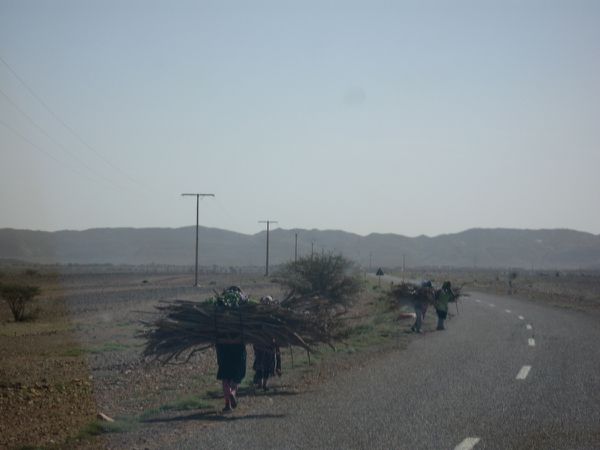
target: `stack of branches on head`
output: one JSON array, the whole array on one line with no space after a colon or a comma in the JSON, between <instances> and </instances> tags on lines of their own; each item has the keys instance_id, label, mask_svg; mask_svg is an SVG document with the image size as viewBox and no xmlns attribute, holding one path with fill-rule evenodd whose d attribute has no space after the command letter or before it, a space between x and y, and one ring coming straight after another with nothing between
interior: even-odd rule
<instances>
[{"instance_id":1,"label":"stack of branches on head","mask_svg":"<svg viewBox=\"0 0 600 450\"><path fill-rule=\"evenodd\" d=\"M342 338L345 334L345 328L343 322L343 317L348 310L327 298L315 294L311 296L292 296L285 299L281 302L282 306L296 313L310 318L312 322L317 323L334 339Z\"/></svg>"},{"instance_id":2,"label":"stack of branches on head","mask_svg":"<svg viewBox=\"0 0 600 450\"><path fill-rule=\"evenodd\" d=\"M194 353L207 349L216 344L235 343L252 344L262 347L272 346L273 339L281 346L297 346L309 350L322 342L331 345L332 337L320 323L314 321L309 315L301 314L276 304L264 304L246 300L233 300L229 293L225 292L203 302L176 300L161 303L157 308L162 316L155 321L145 324L150 328L142 335L146 340L144 355L165 362L180 360L188 361Z\"/></svg>"},{"instance_id":3,"label":"stack of branches on head","mask_svg":"<svg viewBox=\"0 0 600 450\"><path fill-rule=\"evenodd\" d=\"M277 280L286 288L287 293L281 305L294 311L311 316L314 321L321 324L332 336L341 337L344 332L342 317L347 313L362 288L362 283L356 273L353 263L341 255L325 254L314 254L284 265L277 274Z\"/></svg>"},{"instance_id":4,"label":"stack of branches on head","mask_svg":"<svg viewBox=\"0 0 600 450\"><path fill-rule=\"evenodd\" d=\"M435 289L431 283L425 283L417 284L405 282L402 282L393 286L388 296L391 307L413 306L419 303L424 303L433 304L439 296L441 292L441 289ZM456 301L461 295L462 286L453 288L452 289L452 296L450 301Z\"/></svg>"},{"instance_id":5,"label":"stack of branches on head","mask_svg":"<svg viewBox=\"0 0 600 450\"><path fill-rule=\"evenodd\" d=\"M389 294L388 298L392 307L412 306L418 303L433 303L436 296L436 291L433 287L405 282L402 282L398 284L394 284Z\"/></svg>"}]
</instances>

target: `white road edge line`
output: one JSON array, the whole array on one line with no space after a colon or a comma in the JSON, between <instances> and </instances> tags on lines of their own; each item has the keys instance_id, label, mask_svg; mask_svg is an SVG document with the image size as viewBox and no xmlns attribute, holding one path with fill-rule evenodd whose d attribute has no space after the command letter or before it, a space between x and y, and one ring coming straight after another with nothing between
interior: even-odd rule
<instances>
[{"instance_id":1,"label":"white road edge line","mask_svg":"<svg viewBox=\"0 0 600 450\"><path fill-rule=\"evenodd\" d=\"M527 324L526 327L527 330L532 330L532 326L531 324Z\"/></svg>"},{"instance_id":2,"label":"white road edge line","mask_svg":"<svg viewBox=\"0 0 600 450\"><path fill-rule=\"evenodd\" d=\"M505 312L510 314L511 312L511 310L509 309L505 309Z\"/></svg>"},{"instance_id":3,"label":"white road edge line","mask_svg":"<svg viewBox=\"0 0 600 450\"><path fill-rule=\"evenodd\" d=\"M524 317L521 315L519 315L518 318L520 320L524 320Z\"/></svg>"},{"instance_id":4,"label":"white road edge line","mask_svg":"<svg viewBox=\"0 0 600 450\"><path fill-rule=\"evenodd\" d=\"M467 437L467 438L463 440L460 444L455 447L454 450L470 450L474 448L476 444L480 441L480 438L476 437Z\"/></svg>"},{"instance_id":5,"label":"white road edge line","mask_svg":"<svg viewBox=\"0 0 600 450\"><path fill-rule=\"evenodd\" d=\"M528 341L528 345L532 347L536 346L534 338L529 338Z\"/></svg>"},{"instance_id":6,"label":"white road edge line","mask_svg":"<svg viewBox=\"0 0 600 450\"><path fill-rule=\"evenodd\" d=\"M528 376L530 369L531 371L531 366L526 365L522 367L516 377L516 379L520 380L524 380Z\"/></svg>"}]
</instances>

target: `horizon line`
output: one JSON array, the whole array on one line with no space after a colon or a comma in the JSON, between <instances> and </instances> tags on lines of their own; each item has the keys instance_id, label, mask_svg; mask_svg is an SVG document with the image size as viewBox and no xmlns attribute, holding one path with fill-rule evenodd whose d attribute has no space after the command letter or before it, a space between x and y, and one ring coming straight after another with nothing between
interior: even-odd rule
<instances>
[{"instance_id":1,"label":"horizon line","mask_svg":"<svg viewBox=\"0 0 600 450\"><path fill-rule=\"evenodd\" d=\"M600 235L589 231L580 230L572 228L559 227L555 228L523 228L501 227L473 227L454 232L446 232L433 235L421 234L413 236L394 232L379 232L375 231L364 235L359 233L340 229L324 229L314 228L310 229L300 228L293 228L287 229L282 227L278 227L270 230L271 233L279 230L293 232L341 232L365 238L374 235L393 235L412 239L421 238L433 238L459 234L471 231L490 231L494 230L515 231L568 231L589 234L593 236L600 236ZM48 230L6 227L0 228L0 232L4 230L50 233L73 232L84 232L102 230L179 230L185 228L195 228L197 225L186 225L177 227L159 226L138 227L130 226L104 227L96 227L80 229L68 229ZM198 227L208 230L216 230L248 236L254 236L259 234L266 233L266 230L260 230L255 233L247 233L228 229L202 225Z\"/></svg>"}]
</instances>

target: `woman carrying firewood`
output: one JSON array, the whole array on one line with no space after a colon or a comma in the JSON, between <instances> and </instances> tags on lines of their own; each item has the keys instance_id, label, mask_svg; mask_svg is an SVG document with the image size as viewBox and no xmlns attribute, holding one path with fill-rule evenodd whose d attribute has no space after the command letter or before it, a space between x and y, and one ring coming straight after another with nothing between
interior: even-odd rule
<instances>
[{"instance_id":1,"label":"woman carrying firewood","mask_svg":"<svg viewBox=\"0 0 600 450\"><path fill-rule=\"evenodd\" d=\"M436 297L435 303L434 304L438 318L437 330L445 330L444 322L447 317L448 311L448 303L454 300L455 296L451 288L451 282L446 280L443 284L441 289Z\"/></svg>"},{"instance_id":2,"label":"woman carrying firewood","mask_svg":"<svg viewBox=\"0 0 600 450\"><path fill-rule=\"evenodd\" d=\"M412 301L415 314L415 322L411 328L412 332L421 333L421 329L424 318L428 308L433 289L432 282L428 280L422 282L420 287Z\"/></svg>"},{"instance_id":3,"label":"woman carrying firewood","mask_svg":"<svg viewBox=\"0 0 600 450\"><path fill-rule=\"evenodd\" d=\"M222 381L223 393L224 393L225 405L223 412L228 412L237 407L237 388L239 384L245 376L246 368L246 350L244 344L231 343L233 344L217 344L216 348L218 367L217 379Z\"/></svg>"},{"instance_id":4,"label":"woman carrying firewood","mask_svg":"<svg viewBox=\"0 0 600 450\"><path fill-rule=\"evenodd\" d=\"M217 379L222 381L222 383L225 405L222 412L229 412L237 407L237 388L239 384L245 376L246 372L246 350L245 345L240 335L233 335L228 338L229 342L216 343L216 349L218 368ZM247 297L240 288L233 286L224 291L224 294L236 294L239 303L243 303L247 302Z\"/></svg>"},{"instance_id":5,"label":"woman carrying firewood","mask_svg":"<svg viewBox=\"0 0 600 450\"><path fill-rule=\"evenodd\" d=\"M269 390L267 384L269 377L276 374L281 377L281 356L280 349L275 339L273 339L267 344L256 344L253 346L254 356L253 370L255 371L253 383L256 388L261 388L265 391ZM261 304L268 305L273 305L277 303L270 296L261 297Z\"/></svg>"}]
</instances>

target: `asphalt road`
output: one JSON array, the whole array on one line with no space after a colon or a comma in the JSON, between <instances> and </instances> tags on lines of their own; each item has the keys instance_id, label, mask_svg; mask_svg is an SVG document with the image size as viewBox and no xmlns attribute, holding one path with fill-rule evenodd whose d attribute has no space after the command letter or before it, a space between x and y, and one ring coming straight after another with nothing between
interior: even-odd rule
<instances>
[{"instance_id":1,"label":"asphalt road","mask_svg":"<svg viewBox=\"0 0 600 450\"><path fill-rule=\"evenodd\" d=\"M229 419L195 435L185 435L173 448L268 449L275 448L398 449L600 449L600 329L598 318L571 311L557 309L511 298L473 293L459 303L460 313L449 321L447 330L427 332L416 337L406 350L393 353L367 367L359 367L338 376L315 391L295 396L274 396L269 406L246 414L235 412Z\"/></svg>"}]
</instances>

